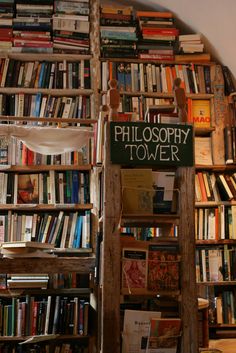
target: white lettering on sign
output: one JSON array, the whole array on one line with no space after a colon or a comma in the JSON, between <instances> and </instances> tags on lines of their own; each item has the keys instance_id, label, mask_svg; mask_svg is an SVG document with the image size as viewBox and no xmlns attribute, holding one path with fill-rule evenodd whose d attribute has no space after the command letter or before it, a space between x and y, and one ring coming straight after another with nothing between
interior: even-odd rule
<instances>
[{"instance_id":1,"label":"white lettering on sign","mask_svg":"<svg viewBox=\"0 0 236 353\"><path fill-rule=\"evenodd\" d=\"M141 161L146 160L151 161L160 160L158 161L176 162L180 161L179 152L179 145L186 145L191 130L190 128L184 129L180 127L169 127L148 126L144 128L137 125L128 126L122 125L115 125L114 134L114 141L124 143L124 147L129 156L130 161L137 159Z\"/></svg>"}]
</instances>

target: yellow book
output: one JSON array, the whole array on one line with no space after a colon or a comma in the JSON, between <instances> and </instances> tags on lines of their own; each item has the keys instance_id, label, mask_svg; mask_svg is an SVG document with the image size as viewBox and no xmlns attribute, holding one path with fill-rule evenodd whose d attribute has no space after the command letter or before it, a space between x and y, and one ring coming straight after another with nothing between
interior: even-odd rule
<instances>
[{"instance_id":1,"label":"yellow book","mask_svg":"<svg viewBox=\"0 0 236 353\"><path fill-rule=\"evenodd\" d=\"M194 124L195 127L202 128L210 128L211 126L211 122L210 105L210 101L208 100L197 99L195 100L196 99L192 100L192 120Z\"/></svg>"}]
</instances>

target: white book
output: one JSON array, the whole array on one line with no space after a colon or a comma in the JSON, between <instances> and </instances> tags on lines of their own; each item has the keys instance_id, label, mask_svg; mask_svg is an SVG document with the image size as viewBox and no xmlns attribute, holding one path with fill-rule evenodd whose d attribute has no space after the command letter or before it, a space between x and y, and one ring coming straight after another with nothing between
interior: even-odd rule
<instances>
[{"instance_id":1,"label":"white book","mask_svg":"<svg viewBox=\"0 0 236 353\"><path fill-rule=\"evenodd\" d=\"M49 332L49 323L50 317L51 301L52 297L50 296L48 296L47 301L46 315L45 322L45 328L44 333L46 336Z\"/></svg>"},{"instance_id":2,"label":"white book","mask_svg":"<svg viewBox=\"0 0 236 353\"><path fill-rule=\"evenodd\" d=\"M6 220L6 216L4 215L0 215L0 244L5 241L5 232Z\"/></svg>"},{"instance_id":3,"label":"white book","mask_svg":"<svg viewBox=\"0 0 236 353\"><path fill-rule=\"evenodd\" d=\"M52 219L52 215L48 215L47 221L45 226L41 242L44 243L46 242L47 235L50 224Z\"/></svg>"},{"instance_id":4,"label":"white book","mask_svg":"<svg viewBox=\"0 0 236 353\"><path fill-rule=\"evenodd\" d=\"M31 80L33 72L34 66L34 62L28 62L26 73L25 72L24 87L26 88L30 87Z\"/></svg>"},{"instance_id":5,"label":"white book","mask_svg":"<svg viewBox=\"0 0 236 353\"><path fill-rule=\"evenodd\" d=\"M82 228L82 240L81 245L82 243L82 248L89 248L90 246L90 211L85 211L85 215L81 216L83 217Z\"/></svg>"},{"instance_id":6,"label":"white book","mask_svg":"<svg viewBox=\"0 0 236 353\"><path fill-rule=\"evenodd\" d=\"M54 204L56 203L55 187L55 170L50 170L49 173L50 190L51 194L51 202L49 203Z\"/></svg>"},{"instance_id":7,"label":"white book","mask_svg":"<svg viewBox=\"0 0 236 353\"><path fill-rule=\"evenodd\" d=\"M31 215L26 215L25 218L25 228L24 241L31 241L32 234L33 220L33 216Z\"/></svg>"}]
</instances>

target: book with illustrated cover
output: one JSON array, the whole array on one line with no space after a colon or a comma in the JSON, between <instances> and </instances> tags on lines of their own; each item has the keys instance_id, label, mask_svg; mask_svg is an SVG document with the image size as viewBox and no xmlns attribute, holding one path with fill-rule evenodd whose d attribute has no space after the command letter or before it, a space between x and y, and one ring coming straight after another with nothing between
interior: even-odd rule
<instances>
[{"instance_id":1,"label":"book with illustrated cover","mask_svg":"<svg viewBox=\"0 0 236 353\"><path fill-rule=\"evenodd\" d=\"M145 353L177 353L178 340L181 332L181 320L178 318L152 318L150 321L150 326L148 339L147 348Z\"/></svg>"},{"instance_id":2,"label":"book with illustrated cover","mask_svg":"<svg viewBox=\"0 0 236 353\"><path fill-rule=\"evenodd\" d=\"M179 290L179 260L178 251L176 246L167 246L154 244L150 244L148 251L148 290L154 291L165 290Z\"/></svg>"},{"instance_id":3,"label":"book with illustrated cover","mask_svg":"<svg viewBox=\"0 0 236 353\"><path fill-rule=\"evenodd\" d=\"M17 203L20 204L29 204L36 203L36 205L39 201L39 181L38 174L20 174L18 175L17 196Z\"/></svg>"},{"instance_id":4,"label":"book with illustrated cover","mask_svg":"<svg viewBox=\"0 0 236 353\"><path fill-rule=\"evenodd\" d=\"M169 213L175 211L172 207L174 194L175 172L167 171L154 171L152 172L153 178L153 185L155 192L153 199L153 213Z\"/></svg>"},{"instance_id":5,"label":"book with illustrated cover","mask_svg":"<svg viewBox=\"0 0 236 353\"><path fill-rule=\"evenodd\" d=\"M122 290L131 292L139 290L145 290L147 287L147 250L143 249L125 248L124 247L123 251L122 264Z\"/></svg>"},{"instance_id":6,"label":"book with illustrated cover","mask_svg":"<svg viewBox=\"0 0 236 353\"><path fill-rule=\"evenodd\" d=\"M190 107L192 114L192 123L193 121L195 127L202 128L210 128L211 126L211 121L210 104L210 100L194 99L191 102L191 109Z\"/></svg>"}]
</instances>

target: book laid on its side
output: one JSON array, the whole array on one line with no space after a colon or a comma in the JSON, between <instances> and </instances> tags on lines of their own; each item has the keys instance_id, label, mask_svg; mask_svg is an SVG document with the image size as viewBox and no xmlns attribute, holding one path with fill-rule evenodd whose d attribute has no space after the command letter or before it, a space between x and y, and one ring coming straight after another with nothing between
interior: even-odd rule
<instances>
[{"instance_id":1,"label":"book laid on its side","mask_svg":"<svg viewBox=\"0 0 236 353\"><path fill-rule=\"evenodd\" d=\"M181 320L178 318L152 318L150 321L150 328L149 332L147 348L145 353L177 353L178 340L181 332Z\"/></svg>"},{"instance_id":2,"label":"book laid on its side","mask_svg":"<svg viewBox=\"0 0 236 353\"><path fill-rule=\"evenodd\" d=\"M125 310L124 319L123 332L122 349L122 353L145 353L146 349L149 330L150 322L150 318L160 318L161 314L160 312L154 311L129 310L128 310Z\"/></svg>"}]
</instances>

